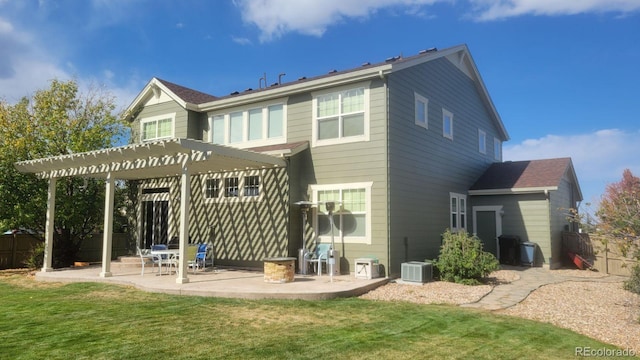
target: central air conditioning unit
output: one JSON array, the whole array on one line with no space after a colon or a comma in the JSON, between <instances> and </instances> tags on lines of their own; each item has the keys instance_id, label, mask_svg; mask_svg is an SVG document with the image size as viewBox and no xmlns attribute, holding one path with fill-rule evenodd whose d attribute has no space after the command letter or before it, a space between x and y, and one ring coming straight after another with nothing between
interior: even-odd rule
<instances>
[{"instance_id":1,"label":"central air conditioning unit","mask_svg":"<svg viewBox=\"0 0 640 360\"><path fill-rule=\"evenodd\" d=\"M432 262L426 262L410 261L412 262L402 263L401 266L401 277L402 281L423 283L431 281L433 276L432 266Z\"/></svg>"}]
</instances>

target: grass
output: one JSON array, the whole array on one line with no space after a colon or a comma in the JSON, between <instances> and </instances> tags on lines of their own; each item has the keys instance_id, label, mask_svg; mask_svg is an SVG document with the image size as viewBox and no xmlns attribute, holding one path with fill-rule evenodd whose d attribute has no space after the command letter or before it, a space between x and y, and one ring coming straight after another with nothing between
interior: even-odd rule
<instances>
[{"instance_id":1,"label":"grass","mask_svg":"<svg viewBox=\"0 0 640 360\"><path fill-rule=\"evenodd\" d=\"M616 348L566 330L535 322L455 307L366 301L361 299L342 299L326 301L253 301L181 296L148 293L127 287L95 283L40 283L23 274L3 273L0 278L0 359L141 359L156 358L179 359L295 359L355 358L412 359L419 358L564 359L575 358L575 346L612 349Z\"/></svg>"}]
</instances>

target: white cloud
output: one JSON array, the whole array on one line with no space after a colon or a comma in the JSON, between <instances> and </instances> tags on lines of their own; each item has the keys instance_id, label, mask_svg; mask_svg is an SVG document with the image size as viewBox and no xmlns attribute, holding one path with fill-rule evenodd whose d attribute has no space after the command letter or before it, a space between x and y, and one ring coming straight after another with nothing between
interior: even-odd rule
<instances>
[{"instance_id":1,"label":"white cloud","mask_svg":"<svg viewBox=\"0 0 640 360\"><path fill-rule=\"evenodd\" d=\"M604 191L606 184L621 180L623 170L628 168L635 174L640 175L640 162L637 155L640 151L640 131L628 132L617 129L606 129L588 133L565 136L555 135L550 135L537 139L528 139L518 144L504 144L504 161L528 160L563 157L571 157L583 191L585 202L596 202Z\"/></svg>"},{"instance_id":2,"label":"white cloud","mask_svg":"<svg viewBox=\"0 0 640 360\"><path fill-rule=\"evenodd\" d=\"M428 19L434 16L425 12L425 6L440 3L454 3L454 0L361 0L357 1L343 0L293 0L235 0L234 4L240 9L244 22L255 25L261 31L260 40L264 42L279 38L285 34L291 32L320 37L331 26L352 19L366 19L382 9L399 10L406 15L423 17ZM487 21L529 14L549 16L612 12L625 15L640 10L640 0L467 0L462 2L471 8L469 12L470 17L479 20Z\"/></svg>"},{"instance_id":3,"label":"white cloud","mask_svg":"<svg viewBox=\"0 0 640 360\"><path fill-rule=\"evenodd\" d=\"M244 37L240 37L232 36L232 41L240 45L251 45L252 43L250 39Z\"/></svg>"},{"instance_id":4,"label":"white cloud","mask_svg":"<svg viewBox=\"0 0 640 360\"><path fill-rule=\"evenodd\" d=\"M551 16L562 15L572 15L584 13L600 13L611 12L625 14L640 10L640 1L636 0L469 0L474 8L472 17L481 20L493 20L530 14Z\"/></svg>"},{"instance_id":5,"label":"white cloud","mask_svg":"<svg viewBox=\"0 0 640 360\"><path fill-rule=\"evenodd\" d=\"M247 23L256 25L261 30L260 41L268 41L280 37L289 32L297 32L308 35L317 36L322 36L328 27L351 18L367 18L381 9L397 6L406 7L409 12L418 13L417 6L437 3L445 0L361 0L357 1L339 0L299 0L295 1L285 0L274 0L270 1L258 0L235 0L235 5L240 8L243 20Z\"/></svg>"}]
</instances>

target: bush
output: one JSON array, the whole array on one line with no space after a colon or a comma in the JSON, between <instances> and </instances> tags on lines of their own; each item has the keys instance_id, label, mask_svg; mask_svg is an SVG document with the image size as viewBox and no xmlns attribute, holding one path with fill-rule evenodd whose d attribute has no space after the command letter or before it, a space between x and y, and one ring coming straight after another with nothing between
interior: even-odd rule
<instances>
[{"instance_id":1,"label":"bush","mask_svg":"<svg viewBox=\"0 0 640 360\"><path fill-rule=\"evenodd\" d=\"M44 259L45 243L43 242L38 242L35 246L31 248L27 258L23 262L25 266L30 269L35 269L42 268L44 263Z\"/></svg>"},{"instance_id":2,"label":"bush","mask_svg":"<svg viewBox=\"0 0 640 360\"><path fill-rule=\"evenodd\" d=\"M442 244L439 258L434 263L440 274L440 279L444 281L473 285L481 283L478 280L485 277L490 273L499 268L499 262L493 254L482 250L482 243L476 236L472 236L465 232L452 233L448 229L443 235L443 246Z\"/></svg>"},{"instance_id":3,"label":"bush","mask_svg":"<svg viewBox=\"0 0 640 360\"><path fill-rule=\"evenodd\" d=\"M635 265L632 269L631 273L631 277L628 280L624 281L623 287L624 289L632 292L638 294L640 294L640 265Z\"/></svg>"}]
</instances>

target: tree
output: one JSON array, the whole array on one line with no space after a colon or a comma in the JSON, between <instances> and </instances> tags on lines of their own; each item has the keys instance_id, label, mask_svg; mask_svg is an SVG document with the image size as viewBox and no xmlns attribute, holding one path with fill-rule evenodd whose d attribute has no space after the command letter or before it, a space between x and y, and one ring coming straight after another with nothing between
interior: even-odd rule
<instances>
[{"instance_id":1,"label":"tree","mask_svg":"<svg viewBox=\"0 0 640 360\"><path fill-rule=\"evenodd\" d=\"M72 154L110 147L125 135L125 128L119 117L113 114L115 107L114 98L102 89L93 87L85 93L79 93L77 82L52 80L49 89L37 91L30 99L26 97L13 105L0 100L0 204L0 230L22 227L44 232L48 182L33 175L20 173L14 167L14 162L52 156ZM57 181L54 250L54 265L63 266L73 261L82 241L92 235L102 224L103 215L104 182L95 179L66 177Z\"/></svg>"},{"instance_id":2,"label":"tree","mask_svg":"<svg viewBox=\"0 0 640 360\"><path fill-rule=\"evenodd\" d=\"M604 236L606 240L614 242L621 251L623 256L627 256L631 255L640 261L640 178L634 176L629 169L625 169L621 181L616 183L609 184L606 188L605 193L602 198L597 214L600 220L599 231ZM625 284L625 288L635 292L640 293L640 265L635 265L630 279Z\"/></svg>"}]
</instances>

